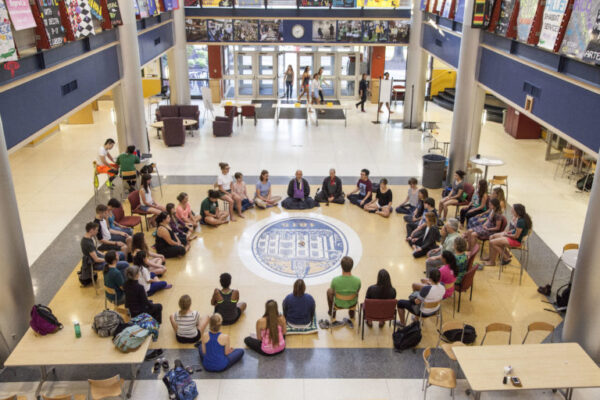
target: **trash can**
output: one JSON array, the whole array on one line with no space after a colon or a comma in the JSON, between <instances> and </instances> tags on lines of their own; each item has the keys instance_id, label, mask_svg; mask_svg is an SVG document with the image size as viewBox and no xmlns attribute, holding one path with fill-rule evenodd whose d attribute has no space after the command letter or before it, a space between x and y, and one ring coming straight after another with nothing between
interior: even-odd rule
<instances>
[{"instance_id":1,"label":"trash can","mask_svg":"<svg viewBox=\"0 0 600 400\"><path fill-rule=\"evenodd\" d=\"M446 161L448 160L444 156L436 154L425 154L423 157L423 170L422 185L427 188L434 189L442 188L445 175Z\"/></svg>"}]
</instances>

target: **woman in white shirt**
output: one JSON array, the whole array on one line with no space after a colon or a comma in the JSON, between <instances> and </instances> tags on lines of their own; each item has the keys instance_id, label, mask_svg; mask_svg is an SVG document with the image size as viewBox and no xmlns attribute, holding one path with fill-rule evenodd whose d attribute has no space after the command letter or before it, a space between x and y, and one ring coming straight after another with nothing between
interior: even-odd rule
<instances>
[{"instance_id":1,"label":"woman in white shirt","mask_svg":"<svg viewBox=\"0 0 600 400\"><path fill-rule=\"evenodd\" d=\"M233 181L233 177L230 172L230 167L228 163L220 162L219 166L221 170L221 174L218 175L217 179L217 183L218 189L221 194L220 198L224 201L228 202L229 206L229 213L231 222L236 220L233 217L234 205L240 218L244 218L241 211L242 209L242 198L237 194L232 192L231 187Z\"/></svg>"},{"instance_id":2,"label":"woman in white shirt","mask_svg":"<svg viewBox=\"0 0 600 400\"><path fill-rule=\"evenodd\" d=\"M143 174L141 180L141 186L139 191L140 209L146 212L153 214L152 218L148 221L151 226L156 226L155 220L157 215L158 215L162 212L167 211L165 207L156 203L152 197L151 183L151 179L152 179L150 174Z\"/></svg>"},{"instance_id":3,"label":"woman in white shirt","mask_svg":"<svg viewBox=\"0 0 600 400\"><path fill-rule=\"evenodd\" d=\"M150 272L145 262L146 256L146 252L142 251L139 251L134 258L133 263L134 265L139 267L140 272L138 280L138 283L143 286L147 294L147 296L151 296L157 292L164 289L168 289L172 288L172 285L160 280L153 272Z\"/></svg>"}]
</instances>

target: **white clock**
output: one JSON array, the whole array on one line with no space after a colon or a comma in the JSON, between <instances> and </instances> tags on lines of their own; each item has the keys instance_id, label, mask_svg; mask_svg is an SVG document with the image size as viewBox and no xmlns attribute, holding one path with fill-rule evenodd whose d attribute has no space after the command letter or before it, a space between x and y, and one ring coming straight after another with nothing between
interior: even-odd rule
<instances>
[{"instance_id":1,"label":"white clock","mask_svg":"<svg viewBox=\"0 0 600 400\"><path fill-rule=\"evenodd\" d=\"M292 36L297 39L299 39L303 37L305 32L304 28L301 24L297 24L292 27Z\"/></svg>"}]
</instances>

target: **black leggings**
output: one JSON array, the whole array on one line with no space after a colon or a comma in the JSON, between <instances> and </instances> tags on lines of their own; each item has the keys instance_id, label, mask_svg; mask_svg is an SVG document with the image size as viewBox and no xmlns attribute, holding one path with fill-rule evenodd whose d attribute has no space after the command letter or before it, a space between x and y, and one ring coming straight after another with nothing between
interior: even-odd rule
<instances>
[{"instance_id":1,"label":"black leggings","mask_svg":"<svg viewBox=\"0 0 600 400\"><path fill-rule=\"evenodd\" d=\"M356 106L360 105L361 106L361 110L364 111L364 105L367 100L367 96L362 96L359 102L355 104L357 105Z\"/></svg>"},{"instance_id":2,"label":"black leggings","mask_svg":"<svg viewBox=\"0 0 600 400\"><path fill-rule=\"evenodd\" d=\"M201 338L201 334L202 334L199 330L196 336L192 338L176 335L176 340L180 343L194 343L198 342Z\"/></svg>"},{"instance_id":3,"label":"black leggings","mask_svg":"<svg viewBox=\"0 0 600 400\"><path fill-rule=\"evenodd\" d=\"M132 313L132 317L134 317L142 313L146 313L153 317L159 324L162 324L162 305L158 303L151 303L150 308L135 314Z\"/></svg>"},{"instance_id":4,"label":"black leggings","mask_svg":"<svg viewBox=\"0 0 600 400\"><path fill-rule=\"evenodd\" d=\"M185 255L186 251L184 247L182 246L167 246L169 247L157 249L157 252L162 255L166 258L172 258L179 257Z\"/></svg>"},{"instance_id":5,"label":"black leggings","mask_svg":"<svg viewBox=\"0 0 600 400\"><path fill-rule=\"evenodd\" d=\"M249 336L244 339L244 342L248 348L262 355L267 356L272 356L277 355L281 353L285 350L285 348L280 351L281 352L270 354L268 354L262 351L262 341L252 337Z\"/></svg>"}]
</instances>

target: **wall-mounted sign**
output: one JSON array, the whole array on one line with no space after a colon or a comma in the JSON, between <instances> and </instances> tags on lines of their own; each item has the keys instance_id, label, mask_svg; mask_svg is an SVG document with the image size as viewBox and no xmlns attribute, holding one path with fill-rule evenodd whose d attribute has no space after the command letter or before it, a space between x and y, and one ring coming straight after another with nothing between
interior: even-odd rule
<instances>
[{"instance_id":1,"label":"wall-mounted sign","mask_svg":"<svg viewBox=\"0 0 600 400\"><path fill-rule=\"evenodd\" d=\"M110 20L112 25L115 26L122 25L123 23L119 7L118 0L107 0L107 5L109 13Z\"/></svg>"},{"instance_id":2,"label":"wall-mounted sign","mask_svg":"<svg viewBox=\"0 0 600 400\"><path fill-rule=\"evenodd\" d=\"M66 5L69 18L76 39L85 37L95 34L92 19L91 9L87 0L66 0Z\"/></svg>"},{"instance_id":3,"label":"wall-mounted sign","mask_svg":"<svg viewBox=\"0 0 600 400\"><path fill-rule=\"evenodd\" d=\"M571 17L561 46L560 53L580 59L583 59L585 53L588 47L588 43L593 39L592 35L600 7L600 0L575 0L573 6Z\"/></svg>"},{"instance_id":4,"label":"wall-mounted sign","mask_svg":"<svg viewBox=\"0 0 600 400\"><path fill-rule=\"evenodd\" d=\"M28 0L5 0L7 9L14 28L17 31L30 28L37 26L36 25Z\"/></svg>"},{"instance_id":5,"label":"wall-mounted sign","mask_svg":"<svg viewBox=\"0 0 600 400\"><path fill-rule=\"evenodd\" d=\"M543 20L538 46L550 50L554 50L555 46L569 2L568 0L548 0L546 3L543 16Z\"/></svg>"},{"instance_id":6,"label":"wall-mounted sign","mask_svg":"<svg viewBox=\"0 0 600 400\"><path fill-rule=\"evenodd\" d=\"M54 47L60 45L64 42L64 33L61 21L58 0L38 0L38 5L40 13L49 42L50 47Z\"/></svg>"},{"instance_id":7,"label":"wall-mounted sign","mask_svg":"<svg viewBox=\"0 0 600 400\"><path fill-rule=\"evenodd\" d=\"M234 20L234 41L245 42L258 42L259 20Z\"/></svg>"},{"instance_id":8,"label":"wall-mounted sign","mask_svg":"<svg viewBox=\"0 0 600 400\"><path fill-rule=\"evenodd\" d=\"M8 15L8 11L3 0L0 0L0 63L3 63L7 61L17 60L19 58L17 56L13 38L10 21Z\"/></svg>"}]
</instances>

